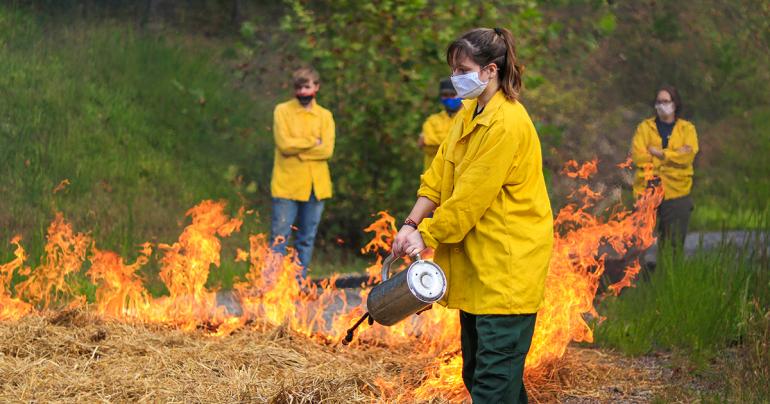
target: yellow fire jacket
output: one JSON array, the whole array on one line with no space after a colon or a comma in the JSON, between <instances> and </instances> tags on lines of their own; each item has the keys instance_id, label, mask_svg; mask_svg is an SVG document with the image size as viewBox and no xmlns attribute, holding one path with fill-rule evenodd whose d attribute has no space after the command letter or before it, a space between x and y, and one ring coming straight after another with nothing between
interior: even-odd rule
<instances>
[{"instance_id":1,"label":"yellow fire jacket","mask_svg":"<svg viewBox=\"0 0 770 404\"><path fill-rule=\"evenodd\" d=\"M634 183L634 194L642 194L647 184L644 171L644 166L651 165L653 174L660 177L664 192L664 199L672 199L685 196L691 193L693 170L693 161L699 149L696 129L692 123L681 118L677 119L669 139L667 149L662 149L662 139L658 133L654 117L642 121L638 126L632 141L631 152L632 159L637 168ZM654 146L663 150L664 159L659 159L651 155L648 150L648 146ZM688 144L692 150L687 152L677 150Z\"/></svg>"},{"instance_id":2,"label":"yellow fire jacket","mask_svg":"<svg viewBox=\"0 0 770 404\"><path fill-rule=\"evenodd\" d=\"M430 167L431 163L437 152L439 147L448 134L452 124L452 119L446 111L442 111L431 115L427 118L422 127L422 131L424 142L423 150L424 154L424 171Z\"/></svg>"},{"instance_id":3,"label":"yellow fire jacket","mask_svg":"<svg viewBox=\"0 0 770 404\"><path fill-rule=\"evenodd\" d=\"M335 126L331 112L312 101L312 108L308 111L295 99L277 105L274 111L274 139L276 144L271 185L272 197L303 201L308 201L312 190L318 200L330 198L332 194L332 185L327 161L333 154L335 138Z\"/></svg>"},{"instance_id":4,"label":"yellow fire jacket","mask_svg":"<svg viewBox=\"0 0 770 404\"><path fill-rule=\"evenodd\" d=\"M536 131L526 110L520 103L506 100L502 92L498 92L475 119L476 100L467 101L455 120L447 140L441 145L434 161L422 177L418 195L426 197L439 205L431 218L424 219L418 227L426 245L436 249L434 261L445 270L448 280L448 291L442 304L474 314L533 314L541 307L545 281L553 246L553 218L542 169L541 147Z\"/></svg>"}]
</instances>

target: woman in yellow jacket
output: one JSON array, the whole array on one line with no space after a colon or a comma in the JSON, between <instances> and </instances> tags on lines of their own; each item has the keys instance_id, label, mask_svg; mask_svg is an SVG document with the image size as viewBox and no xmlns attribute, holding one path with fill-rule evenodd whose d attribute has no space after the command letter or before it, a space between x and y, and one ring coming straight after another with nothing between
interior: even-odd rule
<instances>
[{"instance_id":1,"label":"woman in yellow jacket","mask_svg":"<svg viewBox=\"0 0 770 404\"><path fill-rule=\"evenodd\" d=\"M651 170L651 174L660 179L664 193L664 199L658 208L657 215L659 246L669 242L676 249L683 246L693 205L690 195L692 186L693 162L698 150L698 141L695 128L692 123L681 118L682 101L675 87L663 86L657 92L655 103L656 117L649 118L639 123L632 141L631 156L637 168L634 189L636 195L640 195L647 185L647 171Z\"/></svg>"},{"instance_id":2,"label":"woman in yellow jacket","mask_svg":"<svg viewBox=\"0 0 770 404\"><path fill-rule=\"evenodd\" d=\"M475 403L526 402L527 398L523 383L524 362L531 343L537 312L542 303L545 279L552 251L553 239L552 213L542 169L540 142L529 115L518 99L521 83L521 68L517 63L513 36L508 30L479 28L465 34L450 45L447 52L447 60L453 72L452 80L458 95L466 100L446 140L440 147L430 167L422 177L417 202L393 242L393 253L398 256L405 254L415 255L428 246L436 249L434 261L445 270L448 280L448 290L443 304L460 310L463 380Z\"/></svg>"}]
</instances>

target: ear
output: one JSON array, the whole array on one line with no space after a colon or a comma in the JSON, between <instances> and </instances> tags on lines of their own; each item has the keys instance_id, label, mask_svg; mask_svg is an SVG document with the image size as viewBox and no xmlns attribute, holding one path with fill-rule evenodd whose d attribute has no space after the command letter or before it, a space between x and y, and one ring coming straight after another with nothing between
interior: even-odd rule
<instances>
[{"instance_id":1,"label":"ear","mask_svg":"<svg viewBox=\"0 0 770 404\"><path fill-rule=\"evenodd\" d=\"M498 77L498 67L496 63L492 63L487 66L487 69L488 67L490 73L490 77Z\"/></svg>"}]
</instances>

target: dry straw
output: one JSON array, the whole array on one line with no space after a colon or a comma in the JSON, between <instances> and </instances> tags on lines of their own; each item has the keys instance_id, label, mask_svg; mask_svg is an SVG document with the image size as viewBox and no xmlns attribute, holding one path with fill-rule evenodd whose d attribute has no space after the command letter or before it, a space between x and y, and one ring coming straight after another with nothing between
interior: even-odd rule
<instances>
[{"instance_id":1,"label":"dry straw","mask_svg":"<svg viewBox=\"0 0 770 404\"><path fill-rule=\"evenodd\" d=\"M285 327L274 327L253 323L232 335L221 338L208 336L205 332L185 332L161 326L135 325L105 321L86 311L74 310L25 317L17 322L0 322L0 402L218 402L337 403L409 400L409 394L426 377L424 365L431 359L409 347L379 347L363 342L351 347L323 343L295 334ZM587 348L570 348L564 360L549 376L527 383L534 402L582 402L647 401L663 389L670 374L652 358L632 359Z\"/></svg>"}]
</instances>

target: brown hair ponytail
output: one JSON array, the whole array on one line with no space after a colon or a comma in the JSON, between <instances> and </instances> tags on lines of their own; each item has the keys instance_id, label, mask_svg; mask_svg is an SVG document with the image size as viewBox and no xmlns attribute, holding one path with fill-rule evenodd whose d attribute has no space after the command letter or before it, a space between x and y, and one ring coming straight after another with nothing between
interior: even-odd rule
<instances>
[{"instance_id":1,"label":"brown hair ponytail","mask_svg":"<svg viewBox=\"0 0 770 404\"><path fill-rule=\"evenodd\" d=\"M518 62L516 54L514 37L508 29L502 28L477 28L466 33L449 45L447 52L447 61L450 66L456 61L467 56L482 67L495 62L498 68L498 79L500 87L507 98L513 101L517 100L521 91L523 68Z\"/></svg>"}]
</instances>

